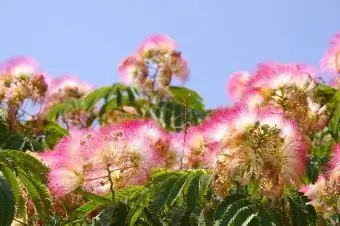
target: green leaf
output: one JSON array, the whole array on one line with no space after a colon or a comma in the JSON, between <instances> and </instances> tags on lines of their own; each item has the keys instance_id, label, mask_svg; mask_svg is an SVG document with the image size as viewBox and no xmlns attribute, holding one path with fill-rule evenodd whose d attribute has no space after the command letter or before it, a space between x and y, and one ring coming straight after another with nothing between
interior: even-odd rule
<instances>
[{"instance_id":1,"label":"green leaf","mask_svg":"<svg viewBox=\"0 0 340 226\"><path fill-rule=\"evenodd\" d=\"M128 212L128 216L132 216L128 218L130 218L130 226L136 225L135 224L140 218L140 216L148 205L149 205L149 198L150 194L148 193L146 193L137 198L137 199L133 204L133 205L129 213Z\"/></svg>"},{"instance_id":2,"label":"green leaf","mask_svg":"<svg viewBox=\"0 0 340 226\"><path fill-rule=\"evenodd\" d=\"M116 98L117 106L122 106L123 104L123 96L120 88L117 88L115 94L116 94Z\"/></svg>"},{"instance_id":3,"label":"green leaf","mask_svg":"<svg viewBox=\"0 0 340 226\"><path fill-rule=\"evenodd\" d=\"M14 197L13 193L9 184L5 179L0 176L0 225L3 226L10 226L14 216L15 204Z\"/></svg>"},{"instance_id":4,"label":"green leaf","mask_svg":"<svg viewBox=\"0 0 340 226\"><path fill-rule=\"evenodd\" d=\"M161 190L157 199L155 203L156 205L156 209L159 210L162 208L167 201L169 195L172 189L172 188L176 182L178 177L172 176L170 177L162 183L161 188Z\"/></svg>"},{"instance_id":5,"label":"green leaf","mask_svg":"<svg viewBox=\"0 0 340 226\"><path fill-rule=\"evenodd\" d=\"M151 224L149 225L157 226L161 226L163 225L160 218L159 213L160 212L158 212L154 209L153 208L152 204L151 206L148 206L150 207L144 209L144 212L148 221Z\"/></svg>"},{"instance_id":6,"label":"green leaf","mask_svg":"<svg viewBox=\"0 0 340 226\"><path fill-rule=\"evenodd\" d=\"M287 198L289 203L291 219L294 226L305 225L315 225L316 214L315 209L310 206L306 204L307 200L306 196L305 198L301 193L293 193L292 195Z\"/></svg>"},{"instance_id":7,"label":"green leaf","mask_svg":"<svg viewBox=\"0 0 340 226\"><path fill-rule=\"evenodd\" d=\"M244 225L248 225L248 223L252 221L252 219L256 217L257 216L257 212L256 209L255 209L250 206L245 206L238 210L234 216L233 220L232 221L231 225L235 226Z\"/></svg>"},{"instance_id":8,"label":"green leaf","mask_svg":"<svg viewBox=\"0 0 340 226\"><path fill-rule=\"evenodd\" d=\"M97 195L93 193L82 190L79 190L79 191L85 198L95 201L99 203L105 204L109 204L111 203L112 205L113 201L111 199L101 196Z\"/></svg>"},{"instance_id":9,"label":"green leaf","mask_svg":"<svg viewBox=\"0 0 340 226\"><path fill-rule=\"evenodd\" d=\"M178 178L178 179L174 185L173 186L170 193L169 194L167 198L166 204L170 206L173 205L176 200L177 200L185 186L189 175L185 174Z\"/></svg>"},{"instance_id":10,"label":"green leaf","mask_svg":"<svg viewBox=\"0 0 340 226\"><path fill-rule=\"evenodd\" d=\"M19 168L19 176L20 180L23 184L27 190L30 198L31 198L34 204L36 212L37 212L39 216L44 217L51 215L52 211L52 208L50 196L47 187L42 183L33 177L28 176L23 170Z\"/></svg>"},{"instance_id":11,"label":"green leaf","mask_svg":"<svg viewBox=\"0 0 340 226\"><path fill-rule=\"evenodd\" d=\"M68 224L73 223L78 220L86 218L90 213L96 210L101 209L107 205L96 201L91 200L81 206L74 211L70 217L68 217L64 224Z\"/></svg>"},{"instance_id":12,"label":"green leaf","mask_svg":"<svg viewBox=\"0 0 340 226\"><path fill-rule=\"evenodd\" d=\"M115 86L114 85L112 86L105 86L100 88L93 91L85 97L83 104L86 111L90 111L93 110L94 107L100 100L108 97L114 89Z\"/></svg>"},{"instance_id":13,"label":"green leaf","mask_svg":"<svg viewBox=\"0 0 340 226\"><path fill-rule=\"evenodd\" d=\"M199 173L197 173L190 176L190 181L188 182L187 197L187 207L190 212L195 208L198 198L199 191L200 185L200 178L201 174Z\"/></svg>"},{"instance_id":14,"label":"green leaf","mask_svg":"<svg viewBox=\"0 0 340 226\"><path fill-rule=\"evenodd\" d=\"M329 127L332 134L335 140L338 140L340 135L340 100L337 106L329 123Z\"/></svg>"},{"instance_id":15,"label":"green leaf","mask_svg":"<svg viewBox=\"0 0 340 226\"><path fill-rule=\"evenodd\" d=\"M26 216L26 209L25 199L23 195L22 189L20 187L20 183L14 172L12 170L5 166L3 166L0 170L8 181L11 187L13 194L15 198L15 202L17 214L22 218L25 218Z\"/></svg>"},{"instance_id":16,"label":"green leaf","mask_svg":"<svg viewBox=\"0 0 340 226\"><path fill-rule=\"evenodd\" d=\"M184 105L188 105L188 107L198 110L204 110L204 106L202 97L196 92L187 88L174 86L170 86L169 89L174 98Z\"/></svg>"},{"instance_id":17,"label":"green leaf","mask_svg":"<svg viewBox=\"0 0 340 226\"><path fill-rule=\"evenodd\" d=\"M235 202L239 200L241 200L245 198L245 196L243 195L230 195L232 196L227 196L223 201L218 207L215 211L214 215L214 219L216 220L220 220L231 205Z\"/></svg>"},{"instance_id":18,"label":"green leaf","mask_svg":"<svg viewBox=\"0 0 340 226\"><path fill-rule=\"evenodd\" d=\"M248 199L244 198L245 199L241 199L234 202L230 205L228 207L221 218L221 222L220 225L227 225L232 224L234 219L240 211L241 211L248 207L247 206L251 205L251 203ZM244 222L248 219L249 215L247 218L243 219L243 223ZM242 219L240 219L237 221L242 221Z\"/></svg>"},{"instance_id":19,"label":"green leaf","mask_svg":"<svg viewBox=\"0 0 340 226\"><path fill-rule=\"evenodd\" d=\"M60 103L55 105L48 111L48 112L46 116L46 119L50 121L56 121L60 115L62 115L64 111L66 105L64 104L66 103Z\"/></svg>"},{"instance_id":20,"label":"green leaf","mask_svg":"<svg viewBox=\"0 0 340 226\"><path fill-rule=\"evenodd\" d=\"M22 169L28 173L35 176L33 177L35 178L43 183L47 183L47 180L46 175L48 170L46 166L42 164L39 160L32 156L21 151L15 150L4 150L0 151L0 159L3 158L9 159L13 161L14 165Z\"/></svg>"},{"instance_id":21,"label":"green leaf","mask_svg":"<svg viewBox=\"0 0 340 226\"><path fill-rule=\"evenodd\" d=\"M47 121L45 127L44 126L45 137L46 135L45 139L47 144L50 149L53 149L57 142L63 137L68 134L68 131L60 126L59 124L52 121Z\"/></svg>"}]
</instances>

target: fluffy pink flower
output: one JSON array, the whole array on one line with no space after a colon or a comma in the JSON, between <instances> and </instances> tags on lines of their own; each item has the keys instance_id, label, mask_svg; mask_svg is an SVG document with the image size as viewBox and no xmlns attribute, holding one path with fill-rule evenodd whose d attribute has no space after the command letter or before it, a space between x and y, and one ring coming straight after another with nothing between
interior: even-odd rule
<instances>
[{"instance_id":1,"label":"fluffy pink flower","mask_svg":"<svg viewBox=\"0 0 340 226\"><path fill-rule=\"evenodd\" d=\"M247 87L246 87L248 82L250 78L250 74L248 72L244 71L238 71L240 72L235 72L231 74L228 80L227 85L227 91L230 97L234 100L240 100L243 95Z\"/></svg>"},{"instance_id":2,"label":"fluffy pink flower","mask_svg":"<svg viewBox=\"0 0 340 226\"><path fill-rule=\"evenodd\" d=\"M228 109L218 113L219 117L213 116L213 118L224 118L223 120L228 123L228 127L221 136L219 155L216 169L217 177L216 187L220 195L224 196L229 188L232 178L237 177L241 178L239 182L243 185L250 180L256 180L256 183L260 183L262 192L266 195L278 197L281 196L285 186L298 186L304 172L307 159L307 151L309 147L294 121L287 120L280 114L274 113L269 109L267 113L263 108L261 111L251 111L245 106L239 106L235 110Z\"/></svg>"},{"instance_id":3,"label":"fluffy pink flower","mask_svg":"<svg viewBox=\"0 0 340 226\"><path fill-rule=\"evenodd\" d=\"M173 39L168 36L164 35L153 35L148 37L147 37L138 49L138 52L142 55L146 54L151 50L157 50L161 52L170 52L176 49L176 43Z\"/></svg>"},{"instance_id":4,"label":"fluffy pink flower","mask_svg":"<svg viewBox=\"0 0 340 226\"><path fill-rule=\"evenodd\" d=\"M85 161L89 156L91 151L96 144L93 138L93 132L89 130L80 130L78 131L71 131L70 135L63 138L58 142L53 151L46 151L38 155L38 158L49 167L50 170L48 176L49 182L48 186L54 194L56 196L62 196L72 191L76 188L81 185L84 177L84 173Z\"/></svg>"},{"instance_id":5,"label":"fluffy pink flower","mask_svg":"<svg viewBox=\"0 0 340 226\"><path fill-rule=\"evenodd\" d=\"M332 180L329 180L328 178L321 174L317 180L314 184L310 184L306 186L301 187L300 192L305 193L303 194L309 198L309 204L315 208L317 212L321 213L324 218L326 219L330 217L335 213L337 213L339 210L338 202L340 194L340 185L339 187L340 180L337 181L337 183L332 183Z\"/></svg>"},{"instance_id":6,"label":"fluffy pink flower","mask_svg":"<svg viewBox=\"0 0 340 226\"><path fill-rule=\"evenodd\" d=\"M2 65L0 66L0 70L3 73L16 77L23 75L27 76L31 76L40 73L40 70L38 62L32 58L31 58L24 56L20 56L9 59Z\"/></svg>"},{"instance_id":7,"label":"fluffy pink flower","mask_svg":"<svg viewBox=\"0 0 340 226\"><path fill-rule=\"evenodd\" d=\"M331 169L339 168L340 171L340 143L336 143L338 144L333 145L332 150L332 155L331 159L329 163Z\"/></svg>"},{"instance_id":8,"label":"fluffy pink flower","mask_svg":"<svg viewBox=\"0 0 340 226\"><path fill-rule=\"evenodd\" d=\"M183 157L182 159L183 165L189 168L213 168L215 165L217 157L217 152L216 143L210 142L207 138L203 127L198 126L194 126L189 128L186 135L184 140L184 133L180 133L183 139L183 146L181 147L183 151Z\"/></svg>"},{"instance_id":9,"label":"fluffy pink flower","mask_svg":"<svg viewBox=\"0 0 340 226\"><path fill-rule=\"evenodd\" d=\"M77 169L79 170L72 169L65 167L60 167L49 172L48 177L49 183L49 187L55 197L63 196L73 191L81 185L83 181L82 169Z\"/></svg>"},{"instance_id":10,"label":"fluffy pink flower","mask_svg":"<svg viewBox=\"0 0 340 226\"><path fill-rule=\"evenodd\" d=\"M330 43L330 45L325 54L322 58L321 61L321 67L323 71L330 72L340 73L340 32L337 32L332 39Z\"/></svg>"},{"instance_id":11,"label":"fluffy pink flower","mask_svg":"<svg viewBox=\"0 0 340 226\"><path fill-rule=\"evenodd\" d=\"M129 128L130 132L132 133L128 144L129 150L135 152L139 152L142 158L143 162L143 166L147 168L151 167L160 166L158 167L165 166L168 157L169 137L167 133L156 123L150 120L132 120L122 124Z\"/></svg>"},{"instance_id":12,"label":"fluffy pink flower","mask_svg":"<svg viewBox=\"0 0 340 226\"><path fill-rule=\"evenodd\" d=\"M340 89L340 75L334 75L331 79L330 84L333 88L338 89Z\"/></svg>"},{"instance_id":13,"label":"fluffy pink flower","mask_svg":"<svg viewBox=\"0 0 340 226\"><path fill-rule=\"evenodd\" d=\"M182 81L186 81L188 78L190 73L190 69L189 69L187 61L181 56L176 57L174 56L173 55L171 60L170 58L170 66L174 75L181 79Z\"/></svg>"},{"instance_id":14,"label":"fluffy pink flower","mask_svg":"<svg viewBox=\"0 0 340 226\"><path fill-rule=\"evenodd\" d=\"M313 89L316 85L316 75L314 70L306 65L302 64L293 63L287 64L282 64L274 62L267 63L258 64L258 68L254 76L251 78L249 83L252 88L273 89L275 90L281 87L287 86L292 86L296 87L301 90L306 91Z\"/></svg>"},{"instance_id":15,"label":"fluffy pink flower","mask_svg":"<svg viewBox=\"0 0 340 226\"><path fill-rule=\"evenodd\" d=\"M64 94L65 91L70 90L74 90L84 95L88 93L94 88L90 85L85 83L79 79L77 77L68 75L65 75L60 77L53 79L50 83L48 95L52 95L57 93Z\"/></svg>"},{"instance_id":16,"label":"fluffy pink flower","mask_svg":"<svg viewBox=\"0 0 340 226\"><path fill-rule=\"evenodd\" d=\"M170 132L169 135L169 151L172 153L174 153L174 163L172 167L174 169L179 169L184 167L184 165L186 150L185 151L184 140L185 140L183 132L178 133L174 132Z\"/></svg>"},{"instance_id":17,"label":"fluffy pink flower","mask_svg":"<svg viewBox=\"0 0 340 226\"><path fill-rule=\"evenodd\" d=\"M295 184L299 184L301 177L304 173L307 162L307 154L309 147L301 132L298 129L296 122L293 120L289 120L285 119L281 114L273 114L271 113L262 115L259 121L261 124L268 125L272 127L276 127L280 129L280 136L284 141L283 149L284 159L284 180L287 185L291 183Z\"/></svg>"},{"instance_id":18,"label":"fluffy pink flower","mask_svg":"<svg viewBox=\"0 0 340 226\"><path fill-rule=\"evenodd\" d=\"M237 103L238 104L246 104L250 110L256 110L260 107L264 107L263 106L265 103L265 99L264 95L259 88L255 88L257 89L249 89L245 91L244 91L243 95L239 100Z\"/></svg>"},{"instance_id":19,"label":"fluffy pink flower","mask_svg":"<svg viewBox=\"0 0 340 226\"><path fill-rule=\"evenodd\" d=\"M139 82L143 82L143 81L147 75L147 69L144 64L138 56L130 56L123 59L123 61L119 64L118 68L118 72L122 82L126 85L131 85Z\"/></svg>"},{"instance_id":20,"label":"fluffy pink flower","mask_svg":"<svg viewBox=\"0 0 340 226\"><path fill-rule=\"evenodd\" d=\"M112 180L112 188L117 188L131 185L144 184L148 179L153 168L166 167L172 167L175 156L174 152L170 151L168 134L155 122L148 120L133 120L119 124L115 124L101 129L99 134L95 137L100 141L91 150L92 155L86 158L86 163L84 189L89 190L98 194L106 193L110 191Z\"/></svg>"}]
</instances>

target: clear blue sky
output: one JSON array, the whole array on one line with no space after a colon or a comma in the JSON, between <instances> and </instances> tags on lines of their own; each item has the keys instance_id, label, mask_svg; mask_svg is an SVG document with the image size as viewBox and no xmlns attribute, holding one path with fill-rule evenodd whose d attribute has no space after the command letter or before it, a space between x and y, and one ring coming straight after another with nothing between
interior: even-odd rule
<instances>
[{"instance_id":1,"label":"clear blue sky","mask_svg":"<svg viewBox=\"0 0 340 226\"><path fill-rule=\"evenodd\" d=\"M284 62L300 61L316 65L324 51L332 34L340 29L340 0L172 0L0 0L0 60L17 55L30 55L37 59L45 70L55 76L65 73L74 73L82 79L99 86L117 81L117 65L123 57L133 52L139 43L148 35L158 33L167 34L175 39L189 62L192 73L187 86L200 92L209 107L226 104L229 102L224 87L229 74L235 70L252 70L258 62L265 60L276 60Z\"/></svg>"}]
</instances>

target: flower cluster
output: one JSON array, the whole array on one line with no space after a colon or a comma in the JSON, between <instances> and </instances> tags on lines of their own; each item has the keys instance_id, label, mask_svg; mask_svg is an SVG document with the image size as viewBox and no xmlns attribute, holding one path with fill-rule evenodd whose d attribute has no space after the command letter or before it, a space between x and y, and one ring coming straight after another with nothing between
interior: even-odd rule
<instances>
[{"instance_id":1,"label":"flower cluster","mask_svg":"<svg viewBox=\"0 0 340 226\"><path fill-rule=\"evenodd\" d=\"M244 72L234 73L230 78L228 87L228 91L235 100L237 104L247 104L249 108L257 110L262 109L265 111L269 110L273 113L282 113L285 117L297 120L300 130L306 133L313 131L317 131L323 128L327 122L327 118L326 106L322 106L312 97L318 81L314 70L305 65L295 63L283 64L275 62L261 63L253 75Z\"/></svg>"},{"instance_id":2,"label":"flower cluster","mask_svg":"<svg viewBox=\"0 0 340 226\"><path fill-rule=\"evenodd\" d=\"M286 194L287 190L300 188L306 168L311 143L308 135L325 128L329 116L325 105L321 105L314 97L316 86L320 82L313 68L297 63L286 63L268 62L259 65L253 74L245 71L236 72L231 75L226 88L235 103L232 107L216 109L198 125L189 127L180 132L167 132L154 121L144 119L124 120L126 112L133 116L137 108L125 106L121 108L121 116L115 112L107 112L106 124L115 123L98 129L71 130L69 135L61 139L53 150L43 152L38 156L49 168L49 186L55 197L65 197L74 193L80 189L100 195L105 195L123 187L144 184L148 181L151 171L156 168L181 169L204 168L214 173L214 189L221 199L239 187L246 188L252 196L271 199L274 203ZM188 66L176 49L175 42L167 36L156 35L146 39L134 55L127 58L119 66L119 74L126 85L137 85L146 93L168 87L174 75L185 80L188 76ZM315 184L306 186L301 189L318 211L329 214L337 210L335 197L340 197L340 143L334 146L332 159L329 163L329 171L319 177ZM65 76L51 82L45 101L44 109L49 109L52 105L65 101L70 98L82 98L92 88L78 81ZM338 51L331 50L336 63ZM332 43L337 48L337 39ZM337 88L337 81L332 85Z\"/></svg>"},{"instance_id":3,"label":"flower cluster","mask_svg":"<svg viewBox=\"0 0 340 226\"><path fill-rule=\"evenodd\" d=\"M318 212L323 213L324 217L327 218L336 213L340 213L340 143L337 144L336 143L332 149L333 156L329 164L329 171L323 175L320 175L315 183L307 186L303 186L300 190L302 192L309 198L310 202Z\"/></svg>"},{"instance_id":4,"label":"flower cluster","mask_svg":"<svg viewBox=\"0 0 340 226\"><path fill-rule=\"evenodd\" d=\"M28 57L20 56L9 59L0 65L0 103L7 107L8 123L12 129L20 129L20 117L27 114L25 107L27 102L40 105L41 109L37 115L33 115L29 114L31 122L35 125L34 131L38 131L38 128L42 126L42 122L48 111L55 105L59 103L63 103L70 99L78 99L82 98L90 92L94 88L73 76L63 76L53 79L50 78L46 73L42 71L37 61ZM77 109L65 116L67 122L75 126L84 125L89 115L82 110Z\"/></svg>"},{"instance_id":5,"label":"flower cluster","mask_svg":"<svg viewBox=\"0 0 340 226\"><path fill-rule=\"evenodd\" d=\"M218 193L223 197L227 195L231 188L235 185L246 186L244 185L259 184L258 195L276 198L281 197L286 187L295 187L299 185L306 166L308 146L304 137L299 130L295 122L284 118L282 114L267 112L257 112L249 110L245 105L232 108L219 110L211 116L210 123L212 128L210 134L212 140L219 140L219 147L215 171L215 187Z\"/></svg>"},{"instance_id":6,"label":"flower cluster","mask_svg":"<svg viewBox=\"0 0 340 226\"><path fill-rule=\"evenodd\" d=\"M30 100L34 102L40 102L46 93L47 89L46 75L41 71L37 62L33 59L26 57L20 56L8 60L0 65L0 101L15 105L19 106L26 100Z\"/></svg>"},{"instance_id":7,"label":"flower cluster","mask_svg":"<svg viewBox=\"0 0 340 226\"><path fill-rule=\"evenodd\" d=\"M330 45L325 54L321 60L321 69L326 72L336 73L340 73L340 32L339 32L335 34L330 43Z\"/></svg>"},{"instance_id":8,"label":"flower cluster","mask_svg":"<svg viewBox=\"0 0 340 226\"><path fill-rule=\"evenodd\" d=\"M144 92L148 93L156 89L167 87L171 82L173 75L184 81L188 78L189 72L188 66L186 60L183 59L181 52L176 50L176 42L169 37L162 35L154 35L147 38L133 55L126 57L121 63L118 68L122 82L127 85L136 85L141 88Z\"/></svg>"},{"instance_id":9,"label":"flower cluster","mask_svg":"<svg viewBox=\"0 0 340 226\"><path fill-rule=\"evenodd\" d=\"M332 77L330 84L333 88L338 89L340 89L340 75L336 75Z\"/></svg>"},{"instance_id":10,"label":"flower cluster","mask_svg":"<svg viewBox=\"0 0 340 226\"><path fill-rule=\"evenodd\" d=\"M176 154L169 151L169 136L159 125L151 121L145 120L136 120L122 123L103 128L98 131L90 130L82 130L72 131L71 135L64 138L56 145L55 150L42 152L39 157L50 168L49 179L49 187L55 196L63 196L75 190L76 188L81 187L85 190L98 194L105 194L117 188L133 185L145 183L149 176L152 168L157 168L172 167L175 161Z\"/></svg>"},{"instance_id":11,"label":"flower cluster","mask_svg":"<svg viewBox=\"0 0 340 226\"><path fill-rule=\"evenodd\" d=\"M40 114L41 117L45 116L48 111L57 104L67 102L68 100L85 98L84 97L94 88L90 85L85 83L76 77L68 75L63 75L65 76L58 77L50 81L48 91L44 100ZM67 114L63 116L66 123L71 126L85 127L87 119L90 117L90 114L86 112L82 109L74 108L73 111L67 112Z\"/></svg>"},{"instance_id":12,"label":"flower cluster","mask_svg":"<svg viewBox=\"0 0 340 226\"><path fill-rule=\"evenodd\" d=\"M0 65L0 104L7 107L7 119L8 127L12 130L20 130L22 126L20 123L21 118L25 116L26 112L24 108L24 105L29 102L34 104L41 103L47 91L47 75L41 71L37 62L33 59L22 56L18 56L10 59Z\"/></svg>"}]
</instances>

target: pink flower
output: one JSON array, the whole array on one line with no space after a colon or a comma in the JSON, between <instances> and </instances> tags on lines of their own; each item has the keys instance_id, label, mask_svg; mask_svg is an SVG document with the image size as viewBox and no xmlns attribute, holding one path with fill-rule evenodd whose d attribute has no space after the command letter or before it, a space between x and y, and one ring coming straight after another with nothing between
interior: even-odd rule
<instances>
[{"instance_id":1,"label":"pink flower","mask_svg":"<svg viewBox=\"0 0 340 226\"><path fill-rule=\"evenodd\" d=\"M48 177L49 183L49 187L55 197L63 196L73 191L81 185L83 181L83 178L82 171L77 171L66 167L62 167L53 170L49 172Z\"/></svg>"},{"instance_id":2,"label":"pink flower","mask_svg":"<svg viewBox=\"0 0 340 226\"><path fill-rule=\"evenodd\" d=\"M325 176L321 174L315 183L304 186L300 188L300 192L304 193L304 195L308 197L309 201L308 204L312 205L316 210L322 216L326 219L330 217L335 213L337 213L339 209L338 205L338 198L340 195L340 185L339 187L340 180L332 184L332 179L330 180Z\"/></svg>"},{"instance_id":3,"label":"pink flower","mask_svg":"<svg viewBox=\"0 0 340 226\"><path fill-rule=\"evenodd\" d=\"M182 80L185 81L188 79L190 72L187 61L180 55L176 54L173 54L170 60L170 67L172 70L173 74Z\"/></svg>"},{"instance_id":4,"label":"pink flower","mask_svg":"<svg viewBox=\"0 0 340 226\"><path fill-rule=\"evenodd\" d=\"M204 129L199 126L193 126L188 129L185 139L183 148L184 152L183 159L183 163L189 168L212 168L215 166L217 158L217 152L218 150L214 142L210 142L206 137Z\"/></svg>"},{"instance_id":5,"label":"pink flower","mask_svg":"<svg viewBox=\"0 0 340 226\"><path fill-rule=\"evenodd\" d=\"M93 88L91 85L85 83L77 78L77 77L69 75L66 75L53 79L50 83L48 95L52 95L58 93L64 95L66 90L73 90L83 95L85 95L90 92Z\"/></svg>"},{"instance_id":6,"label":"pink flower","mask_svg":"<svg viewBox=\"0 0 340 226\"><path fill-rule=\"evenodd\" d=\"M274 62L265 63L259 64L258 68L254 76L250 79L249 83L252 88L271 89L275 90L281 87L287 86L293 86L303 91L308 91L312 89L316 86L316 75L314 70L306 65L302 64L293 63L287 64L282 64Z\"/></svg>"},{"instance_id":7,"label":"pink flower","mask_svg":"<svg viewBox=\"0 0 340 226\"><path fill-rule=\"evenodd\" d=\"M5 62L2 66L0 66L2 73L8 74L12 76L17 77L22 75L30 77L31 76L40 73L40 70L38 62L32 58L31 58L24 56L19 56L10 59Z\"/></svg>"},{"instance_id":8,"label":"pink flower","mask_svg":"<svg viewBox=\"0 0 340 226\"><path fill-rule=\"evenodd\" d=\"M119 75L123 84L128 85L126 86L131 85L137 83L142 83L146 77L147 75L147 69L143 62L138 56L131 56L127 57L122 61L118 67L118 69Z\"/></svg>"},{"instance_id":9,"label":"pink flower","mask_svg":"<svg viewBox=\"0 0 340 226\"><path fill-rule=\"evenodd\" d=\"M234 100L240 100L243 95L247 87L246 87L248 82L250 78L250 74L248 72L244 71L238 71L240 72L235 72L231 74L228 80L227 87L227 91L230 97Z\"/></svg>"},{"instance_id":10,"label":"pink flower","mask_svg":"<svg viewBox=\"0 0 340 226\"><path fill-rule=\"evenodd\" d=\"M176 43L173 39L168 36L164 35L154 35L147 37L138 49L138 53L139 53L142 55L146 54L150 51L155 50L157 50L161 52L170 52L175 50L176 48Z\"/></svg>"},{"instance_id":11,"label":"pink flower","mask_svg":"<svg viewBox=\"0 0 340 226\"><path fill-rule=\"evenodd\" d=\"M333 88L338 89L340 89L340 75L334 75L331 79L330 84Z\"/></svg>"},{"instance_id":12,"label":"pink flower","mask_svg":"<svg viewBox=\"0 0 340 226\"><path fill-rule=\"evenodd\" d=\"M296 186L300 184L307 160L307 151L309 147L294 121L285 119L282 114L273 113L270 109L261 109L261 111L251 111L245 106L239 106L233 110L229 109L224 110L217 115L216 114L211 118L217 118L219 123L224 120L228 125L223 134L219 135L220 139L217 166L215 170L217 174L217 181L216 188L219 194L225 196L229 188L232 178L241 178L239 182L244 185L250 180L254 180L262 185L261 189L264 195L279 197L287 186Z\"/></svg>"},{"instance_id":13,"label":"pink flower","mask_svg":"<svg viewBox=\"0 0 340 226\"><path fill-rule=\"evenodd\" d=\"M38 158L45 164L49 167L49 172L48 176L49 180L49 186L52 192L57 196L62 196L67 194L71 192L79 186L81 185L84 177L84 168L86 164L86 160L90 155L93 148L91 145L96 146L96 144L93 139L93 136L91 136L93 132L89 130L81 130L77 131L71 131L70 135L63 138L58 142L53 151L46 151L38 154Z\"/></svg>"},{"instance_id":14,"label":"pink flower","mask_svg":"<svg viewBox=\"0 0 340 226\"><path fill-rule=\"evenodd\" d=\"M184 140L185 140L183 132L178 133L174 132L170 132L169 135L169 151L174 154L174 160L172 168L176 170L177 169L183 168L184 166L183 162L185 157L186 152L184 144Z\"/></svg>"},{"instance_id":15,"label":"pink flower","mask_svg":"<svg viewBox=\"0 0 340 226\"><path fill-rule=\"evenodd\" d=\"M340 32L337 32L332 39L330 43L330 45L325 54L322 58L321 61L321 68L323 71L330 72L340 73Z\"/></svg>"},{"instance_id":16,"label":"pink flower","mask_svg":"<svg viewBox=\"0 0 340 226\"><path fill-rule=\"evenodd\" d=\"M332 157L329 163L331 169L334 169L338 167L340 171L340 143L336 143L338 144L333 145L332 150Z\"/></svg>"}]
</instances>

